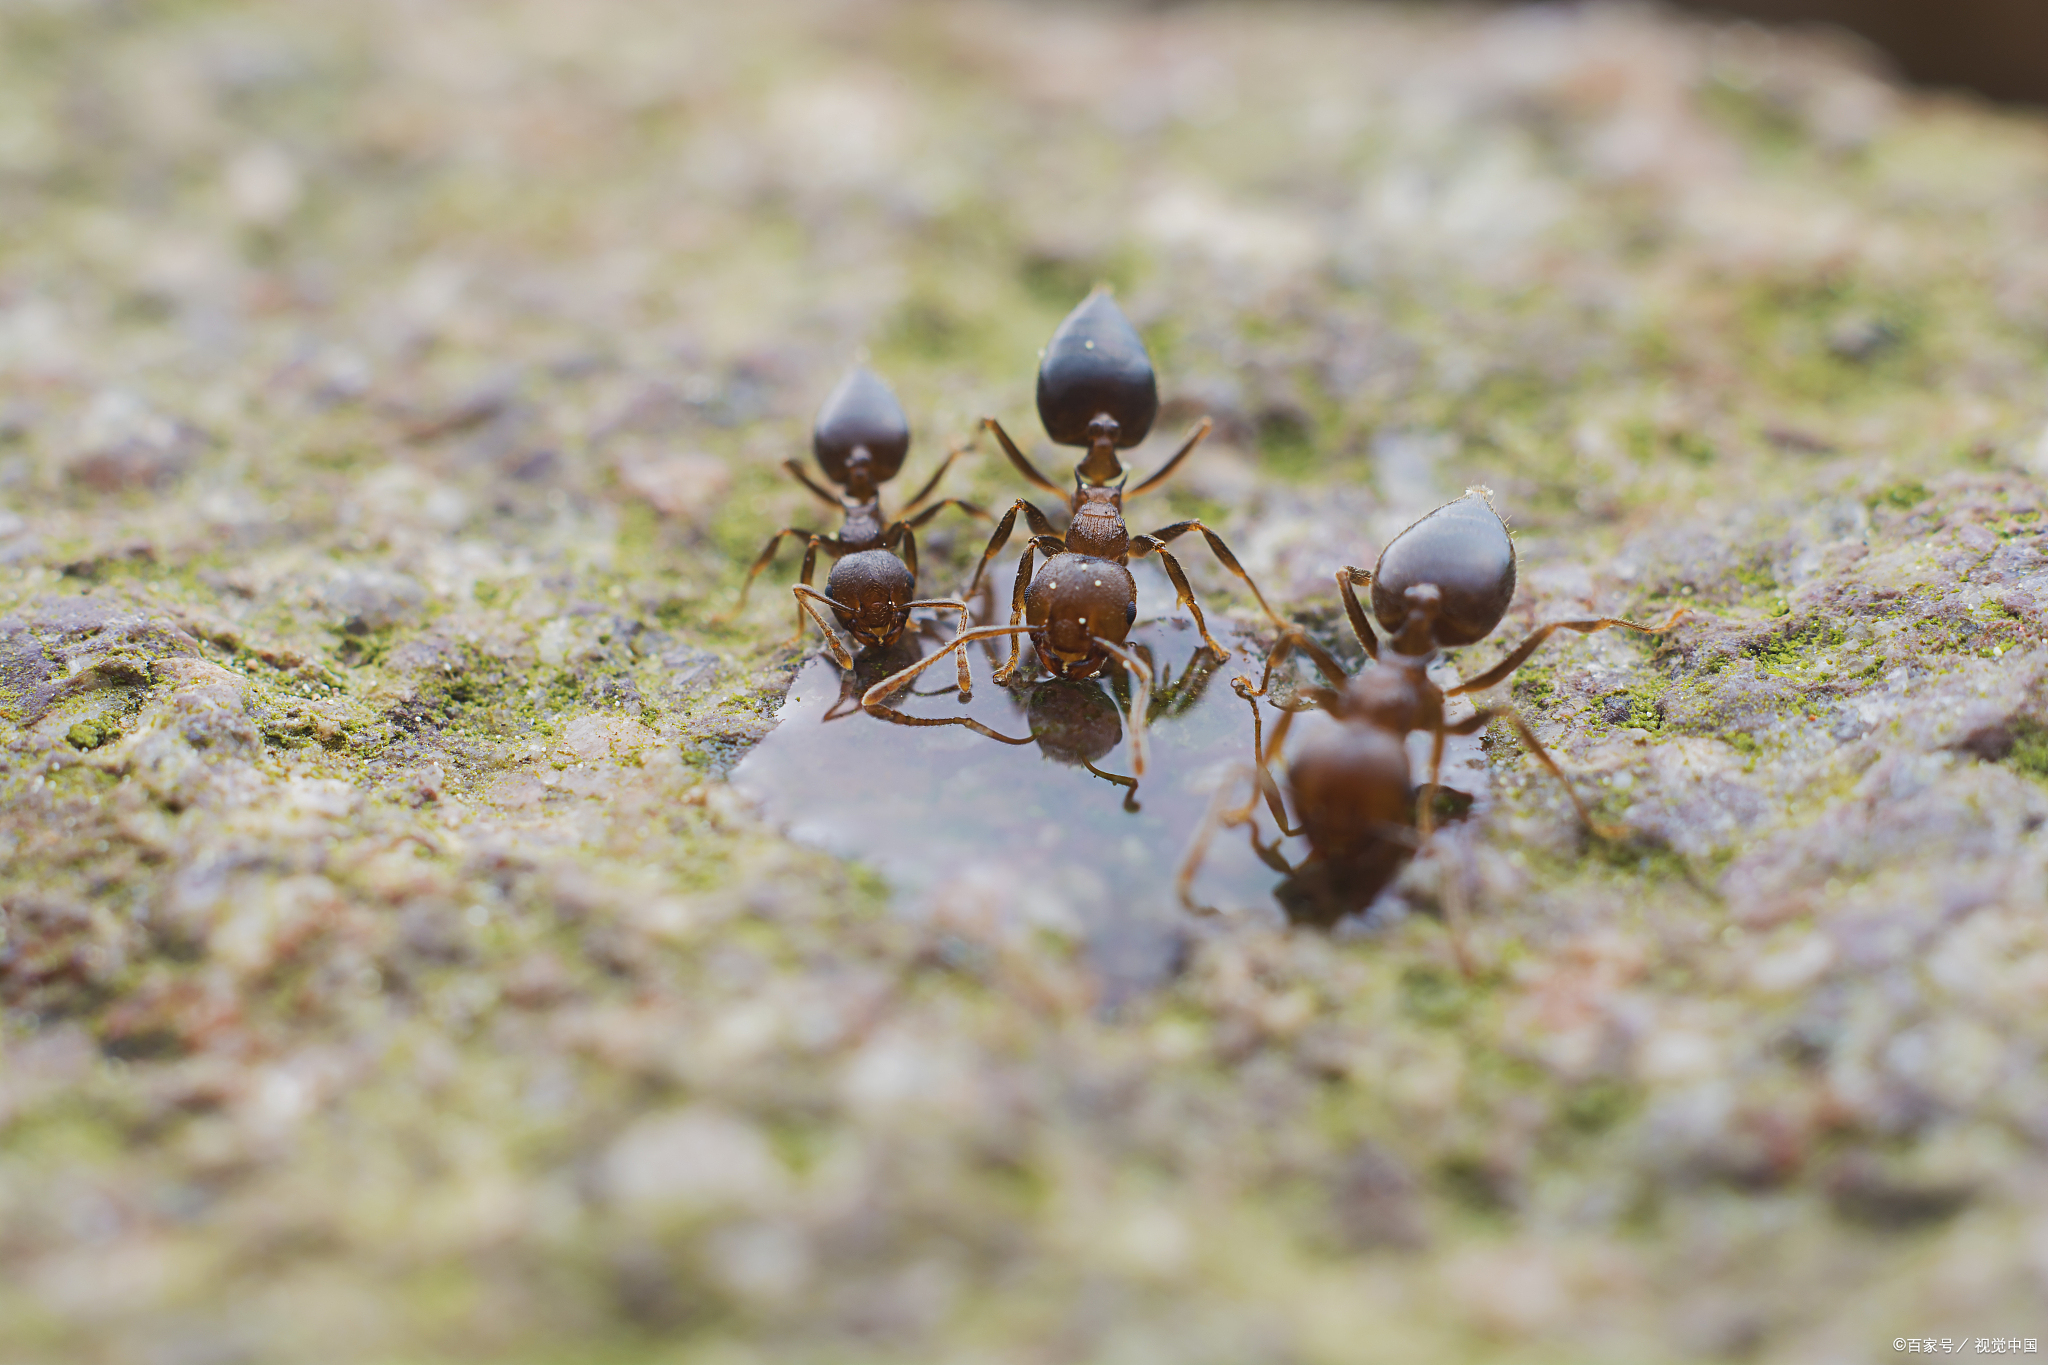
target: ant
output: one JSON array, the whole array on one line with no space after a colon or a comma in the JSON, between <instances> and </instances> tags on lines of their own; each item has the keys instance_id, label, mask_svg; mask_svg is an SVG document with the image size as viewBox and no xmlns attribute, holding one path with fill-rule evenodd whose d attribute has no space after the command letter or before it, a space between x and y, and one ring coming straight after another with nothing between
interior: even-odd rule
<instances>
[{"instance_id":1,"label":"ant","mask_svg":"<svg viewBox=\"0 0 2048 1365\"><path fill-rule=\"evenodd\" d=\"M982 419L1015 467L1032 483L1067 500L1070 526L1062 536L1034 503L1019 498L999 522L964 596L974 596L991 561L1006 545L1021 511L1033 533L1018 563L1009 625L979 627L959 633L946 649L1007 635L1012 643L1009 659L993 675L998 684L1008 683L1019 665L1022 637L1028 634L1041 664L1058 679L1093 678L1114 658L1131 667L1136 660L1123 646L1137 613L1136 586L1127 566L1130 559L1156 553L1217 661L1230 657L1210 632L1186 575L1166 545L1189 530L1199 530L1223 566L1245 582L1276 627L1288 629L1223 541L1197 518L1178 522L1148 535L1131 536L1124 520L1123 499L1159 486L1206 435L1213 424L1204 417L1165 464L1129 492L1117 449L1135 446L1148 434L1158 409L1156 377L1144 343L1105 287L1098 287L1063 320L1045 349L1038 376L1037 403L1047 433L1059 444L1087 448L1068 495L1027 460L995 418ZM866 708L881 715L888 692L879 684L862 698ZM1134 750L1142 757L1141 726L1134 726ZM1034 556L1047 556L1034 577Z\"/></svg>"},{"instance_id":2,"label":"ant","mask_svg":"<svg viewBox=\"0 0 2048 1365\"><path fill-rule=\"evenodd\" d=\"M784 461L783 469L807 490L842 512L843 524L837 537L788 526L774 534L750 568L733 614L742 609L754 581L773 561L785 536L807 541L799 582L792 590L798 605L796 641L802 639L806 614L816 623L840 667L852 669L853 655L825 619L822 603L861 647L884 650L896 642L915 607L958 610L963 627L970 609L954 599L914 600L918 564L915 533L949 505L987 521L987 511L960 499L947 498L922 508L962 451L954 449L895 521L885 521L880 506L880 486L899 473L910 443L908 420L894 393L870 368L856 365L826 399L813 424L813 452L833 491L815 483L796 460ZM811 587L820 548L835 558L822 595Z\"/></svg>"},{"instance_id":3,"label":"ant","mask_svg":"<svg viewBox=\"0 0 2048 1365\"><path fill-rule=\"evenodd\" d=\"M1514 596L1517 563L1514 545L1486 490L1474 489L1411 524L1386 546L1372 571L1347 566L1335 575L1353 632L1376 666L1349 677L1332 654L1292 627L1274 645L1257 688L1240 676L1232 686L1254 706L1255 793L1242 808L1227 812L1218 803L1198 832L1178 877L1182 902L1195 909L1190 889L1214 824L1248 824L1262 794L1285 835L1307 834L1312 852L1298 869L1253 841L1261 856L1278 869L1356 896L1373 872L1382 886L1405 856L1431 835L1445 739L1476 734L1497 717L1508 721L1526 747L1562 785L1584 825L1606 838L1619 833L1598 821L1521 716L1508 704L1484 706L1456 724L1444 720L1445 699L1489 690L1508 679L1559 629L1587 634L1618 627L1649 635L1664 634L1690 611L1682 606L1658 626L1610 617L1559 620L1541 625L1493 668L1445 692L1426 675L1441 649L1479 643L1498 626ZM1328 685L1302 689L1305 706L1285 708L1269 739L1259 737L1256 698L1268 695L1275 669L1297 649L1309 655ZM1321 709L1342 725L1311 742L1288 764L1287 802L1270 774L1297 709ZM1413 814L1405 735L1419 730L1432 736L1429 778ZM1354 589L1371 586L1370 618ZM1285 805L1295 808L1300 827L1288 827Z\"/></svg>"}]
</instances>

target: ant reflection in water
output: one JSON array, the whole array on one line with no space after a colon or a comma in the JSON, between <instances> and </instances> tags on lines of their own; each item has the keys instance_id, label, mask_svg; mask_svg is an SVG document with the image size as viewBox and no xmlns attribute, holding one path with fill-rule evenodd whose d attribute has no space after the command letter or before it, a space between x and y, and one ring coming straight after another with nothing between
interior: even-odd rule
<instances>
[{"instance_id":1,"label":"ant reflection in water","mask_svg":"<svg viewBox=\"0 0 2048 1365\"><path fill-rule=\"evenodd\" d=\"M1606 838L1619 833L1596 820L1562 770L1516 711L1505 703L1483 706L1459 722L1446 722L1445 699L1480 692L1504 682L1558 629L1587 634L1619 627L1652 636L1670 630L1688 611L1683 607L1654 627L1615 617L1568 619L1541 625L1494 667L1446 693L1426 675L1443 648L1476 644L1497 628L1514 596L1517 558L1511 537L1481 488L1426 515L1388 543L1373 571L1348 567L1335 574L1348 620L1373 665L1350 677L1330 653L1296 629L1284 633L1272 649L1258 687L1239 677L1233 687L1254 706L1254 794L1236 810L1226 806L1227 783L1192 843L1178 879L1184 904L1198 910L1191 887L1215 825L1247 824L1259 855L1291 878L1282 899L1305 900L1324 923L1368 906L1415 848L1430 836L1445 739L1476 734L1495 718L1506 720L1539 763L1561 783L1584 825ZM1308 655L1328 685L1299 689L1299 705L1285 707L1269 741L1260 737L1256 698L1268 695L1275 670L1297 650ZM1340 723L1288 759L1286 793L1271 775L1296 710L1319 709ZM1259 841L1253 814L1262 795L1284 835L1306 834L1311 852L1299 868ZM1405 736L1418 731L1431 735L1430 772L1418 804L1413 797ZM1445 902L1457 950L1463 959L1462 926L1454 896ZM1370 618L1354 589L1366 584L1372 588ZM1291 804L1299 825L1285 819Z\"/></svg>"},{"instance_id":2,"label":"ant reflection in water","mask_svg":"<svg viewBox=\"0 0 2048 1365\"><path fill-rule=\"evenodd\" d=\"M944 632L937 619L921 617L888 644L867 646L846 663L833 659L839 665L840 695L820 718L821 723L827 723L860 713L862 694L882 679L918 664L933 644L942 647L953 638ZM933 695L953 694L957 691L957 684L936 691Z\"/></svg>"},{"instance_id":3,"label":"ant reflection in water","mask_svg":"<svg viewBox=\"0 0 2048 1365\"><path fill-rule=\"evenodd\" d=\"M929 658L913 661L898 673L871 686L862 701L872 714L896 724L918 727L959 726L1010 746L1037 745L1042 754L1057 762L1083 768L1095 776L1125 789L1124 809L1137 811L1136 790L1147 766L1147 729L1161 720L1180 716L1198 702L1220 665L1206 645L1197 645L1177 678L1169 667L1159 674L1157 686L1149 647L1109 648L1117 663L1098 677L1079 679L1044 673L1003 686L1003 692L1023 715L1028 735L1007 735L972 717L913 717L886 704L909 684L915 675L963 642L957 639ZM1132 775L1112 773L1098 765L1123 741L1127 722L1132 742ZM949 687L928 695L943 695L956 689Z\"/></svg>"}]
</instances>

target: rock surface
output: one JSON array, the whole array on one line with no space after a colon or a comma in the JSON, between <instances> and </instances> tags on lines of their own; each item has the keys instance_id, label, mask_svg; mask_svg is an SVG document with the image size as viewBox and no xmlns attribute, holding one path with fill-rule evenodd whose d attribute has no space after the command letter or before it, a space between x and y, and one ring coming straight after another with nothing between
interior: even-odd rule
<instances>
[{"instance_id":1,"label":"rock surface","mask_svg":"<svg viewBox=\"0 0 2048 1365\"><path fill-rule=\"evenodd\" d=\"M2048 1337L2048 642L2046 124L1896 89L1829 42L1602 6L1507 13L1240 4L1144 11L988 4L226 3L144 6L0 4L0 1358L31 1363L608 1359L1112 1361L1865 1361L1894 1355L1894 1339ZM1518 531L1524 586L1504 637L1558 613L1696 611L1662 644L1599 636L1552 644L1512 687L1539 732L1629 839L1593 840L1505 733L1491 740L1493 800L1416 860L1396 894L1412 912L1331 936L1246 916L1196 940L1171 982L1109 1005L1082 943L985 895L907 917L873 874L788 841L723 776L770 727L797 660L776 593L731 625L715 622L766 535L818 509L776 470L858 347L898 386L916 428L911 480L987 411L1029 433L1035 348L1096 278L1113 280L1159 361L1165 412L1138 469L1203 412L1219 429L1162 502L1217 525L1278 604L1333 642L1343 629L1328 577L1467 484L1489 484ZM1017 480L987 451L956 470L952 491L1004 506ZM1454 890L1470 908L1476 975L1460 975L1434 910ZM975 533L935 527L925 551L942 584L968 565ZM1201 591L1256 622L1211 562L1189 555Z\"/></svg>"}]
</instances>

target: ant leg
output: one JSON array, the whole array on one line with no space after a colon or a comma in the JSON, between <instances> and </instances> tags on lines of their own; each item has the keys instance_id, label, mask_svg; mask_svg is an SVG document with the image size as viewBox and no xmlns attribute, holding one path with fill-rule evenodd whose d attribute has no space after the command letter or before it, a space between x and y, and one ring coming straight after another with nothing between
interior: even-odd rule
<instances>
[{"instance_id":1,"label":"ant leg","mask_svg":"<svg viewBox=\"0 0 2048 1365\"><path fill-rule=\"evenodd\" d=\"M995 418L982 418L982 427L992 432L1011 463L1031 484L1047 492L1064 499L1068 496L1067 491L1047 478L1023 455Z\"/></svg>"},{"instance_id":2,"label":"ant leg","mask_svg":"<svg viewBox=\"0 0 2048 1365\"><path fill-rule=\"evenodd\" d=\"M1013 746L1027 746L1035 742L1035 736L1012 737L996 731L971 717L918 717L910 716L878 702L865 708L870 714L894 724L912 727L935 727L960 726L991 739Z\"/></svg>"},{"instance_id":3,"label":"ant leg","mask_svg":"<svg viewBox=\"0 0 2048 1365\"><path fill-rule=\"evenodd\" d=\"M1671 629L1693 609L1681 605L1661 624L1647 625L1621 618L1597 618L1562 620L1542 625L1489 671L1444 693L1447 698L1486 690L1507 679L1542 646L1553 633L1561 629L1587 634L1618 627L1649 635L1663 634Z\"/></svg>"},{"instance_id":4,"label":"ant leg","mask_svg":"<svg viewBox=\"0 0 2048 1365\"><path fill-rule=\"evenodd\" d=\"M1291 711L1281 711L1281 719L1277 722L1270 742L1261 742L1261 724L1256 701L1248 697L1253 712L1254 728L1254 756L1258 791L1254 796L1263 795L1274 818L1280 835L1290 837L1304 833L1303 827L1289 827L1285 812L1285 805L1278 785L1271 772L1272 760L1280 754L1295 713Z\"/></svg>"},{"instance_id":5,"label":"ant leg","mask_svg":"<svg viewBox=\"0 0 2048 1365\"><path fill-rule=\"evenodd\" d=\"M1269 653L1259 685L1254 689L1249 687L1249 678L1236 679L1233 685L1243 696L1263 696L1268 693L1273 671L1297 649L1308 654L1327 681L1340 688L1349 680L1337 660L1298 628L1290 626L1279 638Z\"/></svg>"},{"instance_id":6,"label":"ant leg","mask_svg":"<svg viewBox=\"0 0 2048 1365\"><path fill-rule=\"evenodd\" d=\"M799 583L807 589L813 586L817 555L824 542L822 538L813 535L807 544L800 571ZM804 612L799 599L799 610L795 632L791 640L791 644L800 644L804 633Z\"/></svg>"},{"instance_id":7,"label":"ant leg","mask_svg":"<svg viewBox=\"0 0 2048 1365\"><path fill-rule=\"evenodd\" d=\"M1233 809L1229 807L1228 799L1238 778L1249 775L1242 769L1233 769L1218 787L1186 849L1176 876L1176 890L1183 907L1193 913L1214 916L1220 911L1194 900L1193 884L1217 827L1250 823L1259 797L1257 779L1253 777L1253 793L1247 802ZM1273 859L1280 858L1276 850L1268 850L1260 845L1255 825L1251 831L1254 850L1268 866L1286 874L1295 870L1286 866L1284 857L1276 867Z\"/></svg>"},{"instance_id":8,"label":"ant leg","mask_svg":"<svg viewBox=\"0 0 2048 1365\"><path fill-rule=\"evenodd\" d=\"M1135 777L1142 778L1146 769L1148 756L1145 725L1150 703L1152 671L1148 663L1140 656L1114 643L1095 637L1094 643L1107 653L1121 661L1137 680L1137 686L1128 709L1128 720L1131 735L1132 765Z\"/></svg>"},{"instance_id":9,"label":"ant leg","mask_svg":"<svg viewBox=\"0 0 2048 1365\"><path fill-rule=\"evenodd\" d=\"M958 498L947 498L922 509L907 519L907 525L914 529L922 527L948 507L956 507L969 515L985 521L993 521L993 515L978 505Z\"/></svg>"},{"instance_id":10,"label":"ant leg","mask_svg":"<svg viewBox=\"0 0 2048 1365\"><path fill-rule=\"evenodd\" d=\"M1219 536L1198 519L1190 519L1133 539L1133 545L1140 541L1149 542L1153 548L1162 547L1190 530L1199 530L1212 552L1224 568L1244 582L1274 626L1285 631L1291 624L1278 615L1267 602L1259 588Z\"/></svg>"},{"instance_id":11,"label":"ant leg","mask_svg":"<svg viewBox=\"0 0 2048 1365\"><path fill-rule=\"evenodd\" d=\"M812 543L829 545L835 554L839 553L839 542L834 538L818 536L816 532L794 527L785 527L774 534L749 568L740 594L732 611L713 619L715 624L721 624L734 618L744 608L754 580L772 563L785 537L797 537Z\"/></svg>"},{"instance_id":12,"label":"ant leg","mask_svg":"<svg viewBox=\"0 0 2048 1365\"><path fill-rule=\"evenodd\" d=\"M1135 799L1138 786L1138 779L1107 772L1084 760L1082 766L1095 776L1127 790L1123 806L1126 811L1137 812L1140 808Z\"/></svg>"},{"instance_id":13,"label":"ant leg","mask_svg":"<svg viewBox=\"0 0 2048 1365\"><path fill-rule=\"evenodd\" d=\"M844 669L851 670L855 667L852 653L828 618L815 603L823 603L837 610L849 610L827 596L817 592L807 584L799 584L792 588L801 614L808 614L821 631L836 662Z\"/></svg>"},{"instance_id":14,"label":"ant leg","mask_svg":"<svg viewBox=\"0 0 2048 1365\"><path fill-rule=\"evenodd\" d=\"M837 511L844 511L846 506L845 499L838 493L829 491L813 481L798 462L792 459L784 462L782 468L787 473L807 490Z\"/></svg>"},{"instance_id":15,"label":"ant leg","mask_svg":"<svg viewBox=\"0 0 2048 1365\"><path fill-rule=\"evenodd\" d=\"M1491 720L1497 717L1508 721L1523 744L1561 785L1583 824L1600 838L1619 840L1627 838L1627 830L1597 819L1577 792L1571 781L1518 712L1511 706L1503 704L1478 709L1473 716L1445 730L1449 734L1474 734Z\"/></svg>"},{"instance_id":16,"label":"ant leg","mask_svg":"<svg viewBox=\"0 0 2048 1365\"><path fill-rule=\"evenodd\" d=\"M900 527L900 541L903 547L899 553L910 573L913 581L913 592L918 573L917 547L914 532L908 524L900 521L890 528L893 533Z\"/></svg>"},{"instance_id":17,"label":"ant leg","mask_svg":"<svg viewBox=\"0 0 2048 1365\"><path fill-rule=\"evenodd\" d=\"M1355 586L1370 586L1373 578L1372 571L1348 566L1336 572L1335 576L1351 627L1366 653L1375 661L1379 659L1378 641L1369 619L1354 590Z\"/></svg>"},{"instance_id":18,"label":"ant leg","mask_svg":"<svg viewBox=\"0 0 2048 1365\"><path fill-rule=\"evenodd\" d=\"M962 596L972 596L980 584L990 562L1005 546L1012 532L1018 512L1023 511L1033 535L1058 536L1045 514L1026 500L1019 498L998 522L968 587Z\"/></svg>"},{"instance_id":19,"label":"ant leg","mask_svg":"<svg viewBox=\"0 0 2048 1365\"><path fill-rule=\"evenodd\" d=\"M1135 559L1149 553L1157 553L1177 593L1176 606L1185 606L1191 613L1204 641L1219 662L1228 661L1231 653L1218 643L1209 630L1202 612L1184 572L1175 558L1161 546L1151 542L1151 537L1139 536L1131 539L1131 557Z\"/></svg>"},{"instance_id":20,"label":"ant leg","mask_svg":"<svg viewBox=\"0 0 2048 1365\"><path fill-rule=\"evenodd\" d=\"M953 610L959 612L955 639L966 632L971 610L966 602L956 599L922 599L906 603L903 609L906 617L913 608L922 607ZM971 679L967 654L964 649L955 651L957 663L958 691L963 700L971 695Z\"/></svg>"},{"instance_id":21,"label":"ant leg","mask_svg":"<svg viewBox=\"0 0 2048 1365\"><path fill-rule=\"evenodd\" d=\"M1428 776L1418 814L1419 837L1426 842L1434 831L1434 803L1440 784L1440 771L1447 729L1440 725L1433 730Z\"/></svg>"},{"instance_id":22,"label":"ant leg","mask_svg":"<svg viewBox=\"0 0 2048 1365\"><path fill-rule=\"evenodd\" d=\"M888 698L903 690L919 673L941 660L949 653L960 650L968 643L1017 633L1029 628L1020 626L982 626L963 631L940 650L875 683L862 694L862 706L871 709L883 705Z\"/></svg>"},{"instance_id":23,"label":"ant leg","mask_svg":"<svg viewBox=\"0 0 2048 1365\"><path fill-rule=\"evenodd\" d=\"M1466 929L1467 919L1463 892L1462 871L1449 856L1445 856L1440 872L1444 916L1453 954L1461 973L1469 978L1475 973L1468 946ZM1451 726L1439 725L1433 732L1428 782L1425 786L1419 812L1417 845L1433 844L1436 796L1440 788L1440 771L1446 735L1475 733L1490 717L1482 713Z\"/></svg>"},{"instance_id":24,"label":"ant leg","mask_svg":"<svg viewBox=\"0 0 2048 1365\"><path fill-rule=\"evenodd\" d=\"M1001 734L969 717L926 718L908 716L888 706L888 699L908 686L918 674L952 652L964 659L966 644L975 640L1015 633L1020 627L993 626L964 631L941 650L879 681L862 694L861 705L872 714L894 723L917 727L959 725L1004 743L1021 746L1034 742L1033 737L1015 738Z\"/></svg>"},{"instance_id":25,"label":"ant leg","mask_svg":"<svg viewBox=\"0 0 2048 1365\"><path fill-rule=\"evenodd\" d=\"M901 515L907 516L931 496L956 460L968 447L960 446L949 451L938 468L927 482L901 509Z\"/></svg>"},{"instance_id":26,"label":"ant leg","mask_svg":"<svg viewBox=\"0 0 2048 1365\"><path fill-rule=\"evenodd\" d=\"M1285 875L1291 875L1299 870L1293 865L1288 863L1279 850L1277 837L1270 845L1261 839L1255 825L1250 824L1248 831L1253 852L1269 867Z\"/></svg>"},{"instance_id":27,"label":"ant leg","mask_svg":"<svg viewBox=\"0 0 2048 1365\"><path fill-rule=\"evenodd\" d=\"M1211 432L1213 421L1205 416L1192 429L1181 447L1158 470L1123 495L1127 500L1162 484L1185 458Z\"/></svg>"},{"instance_id":28,"label":"ant leg","mask_svg":"<svg viewBox=\"0 0 2048 1365\"><path fill-rule=\"evenodd\" d=\"M1011 620L1008 628L1011 634L1012 646L1008 661L992 673L993 680L999 685L1007 684L1019 666L1021 659L1022 632L1029 629L1020 625L1024 615L1026 600L1037 542L1036 538L1026 547L1019 560L1013 591Z\"/></svg>"}]
</instances>

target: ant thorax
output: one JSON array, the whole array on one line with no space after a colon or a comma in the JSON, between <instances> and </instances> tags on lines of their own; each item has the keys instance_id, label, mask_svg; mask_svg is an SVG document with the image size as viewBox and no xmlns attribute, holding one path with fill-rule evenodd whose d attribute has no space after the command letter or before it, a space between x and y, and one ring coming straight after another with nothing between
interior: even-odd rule
<instances>
[{"instance_id":1,"label":"ant thorax","mask_svg":"<svg viewBox=\"0 0 2048 1365\"><path fill-rule=\"evenodd\" d=\"M1123 562L1129 551L1129 536L1122 509L1120 488L1082 487L1076 489L1072 520L1065 537L1065 544L1071 553Z\"/></svg>"},{"instance_id":2,"label":"ant thorax","mask_svg":"<svg viewBox=\"0 0 2048 1365\"><path fill-rule=\"evenodd\" d=\"M1332 697L1327 709L1339 719L1356 720L1402 733L1429 726L1432 709L1440 714L1443 704L1440 691L1428 677L1426 670L1435 656L1433 649L1429 655L1384 654L1377 666L1370 666L1348 680Z\"/></svg>"},{"instance_id":3,"label":"ant thorax","mask_svg":"<svg viewBox=\"0 0 2048 1365\"><path fill-rule=\"evenodd\" d=\"M886 528L877 495L860 501L849 500L844 507L845 520L839 536L840 542L852 551L882 548Z\"/></svg>"}]
</instances>

